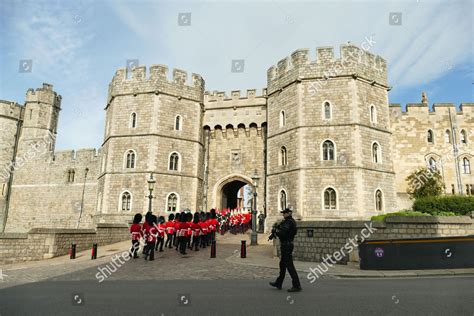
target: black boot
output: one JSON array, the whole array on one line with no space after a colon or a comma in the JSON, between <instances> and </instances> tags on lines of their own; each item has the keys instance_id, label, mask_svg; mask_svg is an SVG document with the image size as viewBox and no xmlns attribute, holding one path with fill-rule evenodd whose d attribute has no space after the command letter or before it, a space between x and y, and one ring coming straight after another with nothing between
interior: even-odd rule
<instances>
[{"instance_id":1,"label":"black boot","mask_svg":"<svg viewBox=\"0 0 474 316\"><path fill-rule=\"evenodd\" d=\"M269 285L278 289L279 290L283 289L282 288L282 286L277 284L277 282L269 282Z\"/></svg>"}]
</instances>

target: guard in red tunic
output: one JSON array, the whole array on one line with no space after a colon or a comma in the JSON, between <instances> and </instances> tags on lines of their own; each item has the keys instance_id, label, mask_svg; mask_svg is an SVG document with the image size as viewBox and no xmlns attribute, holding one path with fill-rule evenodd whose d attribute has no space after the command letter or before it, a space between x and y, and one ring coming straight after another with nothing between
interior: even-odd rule
<instances>
[{"instance_id":1,"label":"guard in red tunic","mask_svg":"<svg viewBox=\"0 0 474 316\"><path fill-rule=\"evenodd\" d=\"M197 211L194 215L193 223L191 224L191 228L193 233L192 240L192 244L191 249L194 248L196 252L197 251L200 249L198 249L200 240L201 232L201 227L199 223L200 222L199 218L199 214Z\"/></svg>"},{"instance_id":2,"label":"guard in red tunic","mask_svg":"<svg viewBox=\"0 0 474 316\"><path fill-rule=\"evenodd\" d=\"M170 214L169 216L168 223L167 221L165 225L166 229L167 239L165 245L165 247L172 248L173 241L173 237L175 232L175 225L174 218L174 214Z\"/></svg>"},{"instance_id":3,"label":"guard in red tunic","mask_svg":"<svg viewBox=\"0 0 474 316\"><path fill-rule=\"evenodd\" d=\"M163 252L163 248L165 236L165 229L166 231L165 222L165 218L162 216L161 215L158 219L158 223L157 228L158 232L157 241L155 248L155 251L157 251L159 247L159 251L159 252Z\"/></svg>"},{"instance_id":4,"label":"guard in red tunic","mask_svg":"<svg viewBox=\"0 0 474 316\"><path fill-rule=\"evenodd\" d=\"M201 248L206 248L207 244L208 234L208 226L206 222L206 216L204 212L201 212L200 216L200 220L199 224L201 228L201 232L200 243Z\"/></svg>"},{"instance_id":5,"label":"guard in red tunic","mask_svg":"<svg viewBox=\"0 0 474 316\"><path fill-rule=\"evenodd\" d=\"M178 241L179 245L180 252L182 255L186 255L187 234L188 232L189 224L186 220L186 213L182 212L180 216L181 221L179 227L179 235L181 239L181 240Z\"/></svg>"},{"instance_id":6,"label":"guard in red tunic","mask_svg":"<svg viewBox=\"0 0 474 316\"><path fill-rule=\"evenodd\" d=\"M158 233L157 222L157 218L155 215L151 215L146 230L145 235L147 243L146 245L145 256L145 260L148 260L148 256L150 261L154 261L155 244L157 239Z\"/></svg>"},{"instance_id":7,"label":"guard in red tunic","mask_svg":"<svg viewBox=\"0 0 474 316\"><path fill-rule=\"evenodd\" d=\"M130 228L131 237L132 241L132 247L130 251L130 256L134 258L138 258L138 253L137 255L140 245L140 240L143 236L142 228L140 224L140 223L142 219L142 215L138 213L134 215L133 223Z\"/></svg>"}]
</instances>

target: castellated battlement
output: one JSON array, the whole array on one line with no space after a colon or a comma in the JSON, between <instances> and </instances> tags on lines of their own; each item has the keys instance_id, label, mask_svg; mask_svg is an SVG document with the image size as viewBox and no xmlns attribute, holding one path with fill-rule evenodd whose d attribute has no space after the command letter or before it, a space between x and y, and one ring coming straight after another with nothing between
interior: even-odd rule
<instances>
[{"instance_id":1,"label":"castellated battlement","mask_svg":"<svg viewBox=\"0 0 474 316\"><path fill-rule=\"evenodd\" d=\"M448 115L449 109L452 115L465 115L472 116L474 113L474 103L461 103L459 107L452 103L434 103L431 108L425 103L407 103L406 107L404 112L400 104L390 104L390 116L392 121L405 118L414 115L435 115L433 116L439 115L443 116Z\"/></svg>"},{"instance_id":2,"label":"castellated battlement","mask_svg":"<svg viewBox=\"0 0 474 316\"><path fill-rule=\"evenodd\" d=\"M234 90L229 94L222 91L212 91L214 92L206 91L204 94L204 102L207 103L215 102L216 103L223 103L226 101L232 101L243 100L241 101L250 100L254 100L258 98L265 98L267 95L267 89L262 89L262 92L259 94L257 94L257 89L248 89L244 97L240 90ZM230 98L227 96L230 95Z\"/></svg>"},{"instance_id":3,"label":"castellated battlement","mask_svg":"<svg viewBox=\"0 0 474 316\"><path fill-rule=\"evenodd\" d=\"M120 95L135 95L143 93L153 93L157 94L161 93L168 94L201 102L203 101L203 97L205 82L200 75L193 73L190 79L186 71L174 68L172 72L172 77L168 79L168 67L164 65L150 65L148 75L145 66L141 66L133 68L131 73L127 73L127 68L122 68L118 69L115 74L109 87L109 91L108 104L113 97ZM191 84L188 79L192 80Z\"/></svg>"},{"instance_id":4,"label":"castellated battlement","mask_svg":"<svg viewBox=\"0 0 474 316\"><path fill-rule=\"evenodd\" d=\"M54 105L60 107L62 96L53 91L53 85L45 83L44 82L42 88L38 88L35 90L31 88L27 90L25 102L28 103L28 102L43 103Z\"/></svg>"},{"instance_id":5,"label":"castellated battlement","mask_svg":"<svg viewBox=\"0 0 474 316\"><path fill-rule=\"evenodd\" d=\"M88 149L71 150L67 150L59 151L55 152L51 160L55 163L69 163L73 162L78 163L84 163L95 162L99 160L101 153L101 149L98 150L94 148L86 148Z\"/></svg>"},{"instance_id":6,"label":"castellated battlement","mask_svg":"<svg viewBox=\"0 0 474 316\"><path fill-rule=\"evenodd\" d=\"M6 117L14 119L18 119L20 116L22 106L14 102L4 100L0 100L0 117Z\"/></svg>"},{"instance_id":7,"label":"castellated battlement","mask_svg":"<svg viewBox=\"0 0 474 316\"><path fill-rule=\"evenodd\" d=\"M316 52L317 56L315 60L310 60L310 49L300 49L293 52L290 57L287 57L281 60L275 65L270 67L267 72L268 94L280 89L296 80L309 79L324 79L345 76L350 76L367 80L373 84L378 84L387 87L387 64L384 59L352 44L340 45L340 58L335 58L333 47L320 47L316 48Z\"/></svg>"}]
</instances>

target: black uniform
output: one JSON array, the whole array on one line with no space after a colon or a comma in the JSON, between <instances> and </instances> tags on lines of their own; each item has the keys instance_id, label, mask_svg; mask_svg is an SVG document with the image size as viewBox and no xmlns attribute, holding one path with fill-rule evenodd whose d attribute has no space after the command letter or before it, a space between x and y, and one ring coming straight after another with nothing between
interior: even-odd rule
<instances>
[{"instance_id":1,"label":"black uniform","mask_svg":"<svg viewBox=\"0 0 474 316\"><path fill-rule=\"evenodd\" d=\"M292 279L293 288L301 288L300 281L293 262L292 252L294 247L293 240L296 234L297 230L297 226L295 220L290 216L285 219L279 226L276 230L275 234L279 238L280 242L281 255L279 267L280 267L280 272L279 276L275 282L277 286L281 288L285 277L286 271L287 269Z\"/></svg>"}]
</instances>

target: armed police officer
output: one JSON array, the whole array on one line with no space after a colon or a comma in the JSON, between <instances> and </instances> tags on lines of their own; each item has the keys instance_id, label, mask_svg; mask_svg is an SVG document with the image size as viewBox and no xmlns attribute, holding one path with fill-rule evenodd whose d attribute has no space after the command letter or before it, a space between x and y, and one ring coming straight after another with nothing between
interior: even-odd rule
<instances>
[{"instance_id":1,"label":"armed police officer","mask_svg":"<svg viewBox=\"0 0 474 316\"><path fill-rule=\"evenodd\" d=\"M297 231L297 226L295 221L292 217L292 210L288 209L281 211L284 218L283 222L274 228L270 237L270 239L277 237L280 241L281 254L279 268L280 266L280 273L275 282L270 282L270 286L275 287L280 290L281 290L287 269L292 279L292 288L287 290L290 292L298 292L302 290L297 272L296 271L293 261L292 253L294 248L293 241Z\"/></svg>"}]
</instances>

